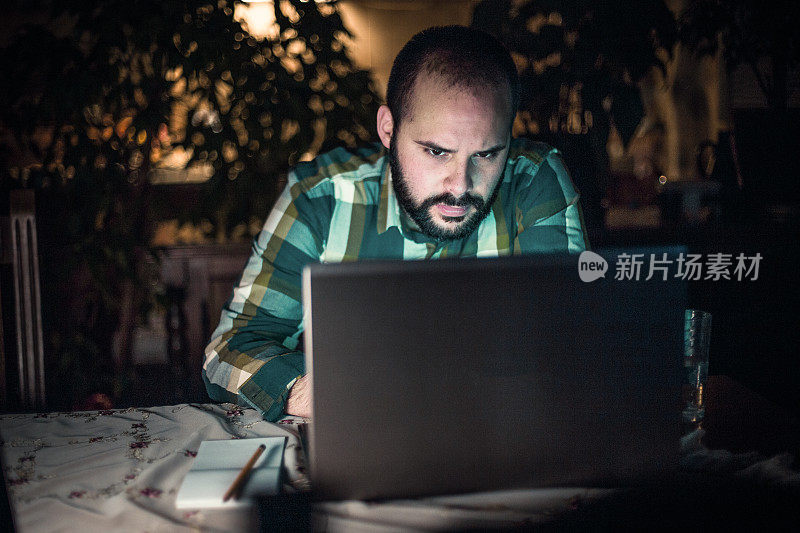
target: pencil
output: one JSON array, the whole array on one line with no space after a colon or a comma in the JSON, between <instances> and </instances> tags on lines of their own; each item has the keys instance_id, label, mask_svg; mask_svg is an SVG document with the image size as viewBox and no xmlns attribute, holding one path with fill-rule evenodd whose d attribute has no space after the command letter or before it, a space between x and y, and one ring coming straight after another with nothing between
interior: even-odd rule
<instances>
[{"instance_id":1,"label":"pencil","mask_svg":"<svg viewBox=\"0 0 800 533\"><path fill-rule=\"evenodd\" d=\"M239 493L255 463L262 453L266 448L265 444L261 444L239 473L231 485L223 496L223 502L227 502L231 497L235 495L234 499L238 499Z\"/></svg>"}]
</instances>

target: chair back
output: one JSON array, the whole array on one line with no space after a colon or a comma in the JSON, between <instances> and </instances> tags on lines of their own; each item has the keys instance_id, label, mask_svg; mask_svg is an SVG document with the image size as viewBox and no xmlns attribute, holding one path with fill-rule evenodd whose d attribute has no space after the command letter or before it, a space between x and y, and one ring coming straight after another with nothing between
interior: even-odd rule
<instances>
[{"instance_id":1,"label":"chair back","mask_svg":"<svg viewBox=\"0 0 800 533\"><path fill-rule=\"evenodd\" d=\"M43 408L45 404L45 388L42 326L41 321L41 300L37 236L35 214L35 199L33 190L13 190L9 196L9 216L2 219L0 238L0 248L2 252L2 263L11 265L10 271L13 282L7 284L13 292L13 298L6 298L12 305L15 344L7 347L2 328L3 321L0 315L0 397L4 407L19 408L30 410ZM9 378L14 380L13 391L18 393L18 398L10 398L11 385ZM11 318L4 323L13 323ZM2 291L7 290L4 284Z\"/></svg>"}]
</instances>

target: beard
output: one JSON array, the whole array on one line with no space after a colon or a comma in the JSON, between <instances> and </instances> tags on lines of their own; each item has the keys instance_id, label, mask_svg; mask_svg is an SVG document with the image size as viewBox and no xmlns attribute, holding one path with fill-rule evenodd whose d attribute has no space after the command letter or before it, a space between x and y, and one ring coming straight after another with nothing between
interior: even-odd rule
<instances>
[{"instance_id":1,"label":"beard","mask_svg":"<svg viewBox=\"0 0 800 533\"><path fill-rule=\"evenodd\" d=\"M390 167L392 174L392 184L399 204L417 225L422 233L438 241L443 241L463 239L473 233L489 213L500 188L500 180L496 185L488 201L478 195L467 192L459 198L450 193L445 193L427 198L419 203L415 201L410 189L398 157L395 140L396 136L392 136L388 155ZM431 214L431 209L438 204L443 204L460 207L475 207L473 211L459 217L453 217L441 216L447 225L441 224L434 220Z\"/></svg>"}]
</instances>

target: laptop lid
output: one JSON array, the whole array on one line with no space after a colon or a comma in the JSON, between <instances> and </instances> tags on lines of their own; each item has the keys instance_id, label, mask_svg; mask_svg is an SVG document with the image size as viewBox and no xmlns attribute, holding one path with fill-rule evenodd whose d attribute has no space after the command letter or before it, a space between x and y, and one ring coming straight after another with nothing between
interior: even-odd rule
<instances>
[{"instance_id":1,"label":"laptop lid","mask_svg":"<svg viewBox=\"0 0 800 533\"><path fill-rule=\"evenodd\" d=\"M303 273L303 301L306 312L305 346L307 370L312 373L313 417L309 438L309 463L313 489L323 498L384 498L520 487L617 484L662 473L675 468L680 434L680 372L686 292L684 282L672 275L645 280L647 265L639 279L613 279L620 253L675 257L676 249L608 250L599 254L609 265L604 278L582 282L577 254L484 259L459 259L310 265Z\"/></svg>"}]
</instances>

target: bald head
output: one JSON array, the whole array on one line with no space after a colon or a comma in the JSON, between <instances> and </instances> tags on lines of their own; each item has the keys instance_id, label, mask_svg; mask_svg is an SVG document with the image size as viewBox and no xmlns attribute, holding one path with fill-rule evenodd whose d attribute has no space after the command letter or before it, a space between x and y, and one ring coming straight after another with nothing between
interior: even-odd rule
<instances>
[{"instance_id":1,"label":"bald head","mask_svg":"<svg viewBox=\"0 0 800 533\"><path fill-rule=\"evenodd\" d=\"M519 99L519 81L515 66L507 50L492 36L479 30L462 26L431 27L417 34L407 43L396 57L391 72L387 89L387 105L392 114L396 127L410 115L410 107L413 101L413 92L421 75L434 80L443 91L452 90L477 94L490 94L501 95L507 100L510 119L515 115Z\"/></svg>"}]
</instances>

